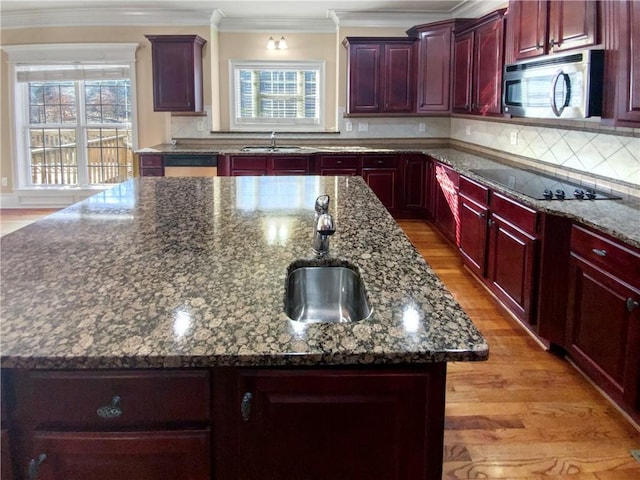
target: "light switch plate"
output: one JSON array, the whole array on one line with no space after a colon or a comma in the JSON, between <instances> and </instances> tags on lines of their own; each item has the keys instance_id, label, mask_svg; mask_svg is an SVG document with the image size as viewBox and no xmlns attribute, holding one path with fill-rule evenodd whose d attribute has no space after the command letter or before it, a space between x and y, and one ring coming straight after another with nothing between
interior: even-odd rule
<instances>
[{"instance_id":1,"label":"light switch plate","mask_svg":"<svg viewBox=\"0 0 640 480\"><path fill-rule=\"evenodd\" d=\"M358 129L360 132L364 132L368 131L368 123L366 122L359 122L358 125Z\"/></svg>"},{"instance_id":2,"label":"light switch plate","mask_svg":"<svg viewBox=\"0 0 640 480\"><path fill-rule=\"evenodd\" d=\"M419 122L419 131L422 132L426 132L426 124L421 122L420 124Z\"/></svg>"},{"instance_id":3,"label":"light switch plate","mask_svg":"<svg viewBox=\"0 0 640 480\"><path fill-rule=\"evenodd\" d=\"M347 121L346 123L345 121L345 128L347 132L351 132L353 129L353 125L351 121Z\"/></svg>"}]
</instances>

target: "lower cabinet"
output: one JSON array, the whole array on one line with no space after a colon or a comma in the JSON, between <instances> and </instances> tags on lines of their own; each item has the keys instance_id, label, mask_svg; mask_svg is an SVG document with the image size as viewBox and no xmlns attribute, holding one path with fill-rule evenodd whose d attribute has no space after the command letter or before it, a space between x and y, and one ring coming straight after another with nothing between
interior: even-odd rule
<instances>
[{"instance_id":1,"label":"lower cabinet","mask_svg":"<svg viewBox=\"0 0 640 480\"><path fill-rule=\"evenodd\" d=\"M304 370L252 369L229 369L224 376L225 387L217 389L215 445L226 445L216 452L216 480L346 479L353 480L429 480L442 477L445 364L431 364L419 369L308 369Z\"/></svg>"},{"instance_id":2,"label":"lower cabinet","mask_svg":"<svg viewBox=\"0 0 640 480\"><path fill-rule=\"evenodd\" d=\"M378 198L393 216L398 216L401 210L400 205L402 199L400 195L402 168L401 170L400 158L396 155L367 155L362 157L362 176L365 181L374 192Z\"/></svg>"},{"instance_id":3,"label":"lower cabinet","mask_svg":"<svg viewBox=\"0 0 640 480\"><path fill-rule=\"evenodd\" d=\"M34 453L27 470L29 480L79 480L83 479L102 480L112 480L117 478L143 480L169 479L174 480L209 480L212 476L209 462L210 452L210 430L182 431L118 432L57 432L39 431L34 434L32 441Z\"/></svg>"},{"instance_id":4,"label":"lower cabinet","mask_svg":"<svg viewBox=\"0 0 640 480\"><path fill-rule=\"evenodd\" d=\"M458 199L458 192L459 174L450 167L439 162L435 161L433 168L433 176L432 185L434 191L432 217L433 222L440 232L454 245L458 245L458 230L459 226Z\"/></svg>"},{"instance_id":5,"label":"lower cabinet","mask_svg":"<svg viewBox=\"0 0 640 480\"><path fill-rule=\"evenodd\" d=\"M341 176L345 175L350 176L354 176L359 175L361 171L360 160L360 156L358 155L345 154L341 155L327 155L323 154L316 157L316 174L324 176Z\"/></svg>"},{"instance_id":6,"label":"lower cabinet","mask_svg":"<svg viewBox=\"0 0 640 480\"><path fill-rule=\"evenodd\" d=\"M611 238L574 224L571 236L569 299L567 311L567 350L571 359L615 400L638 420L640 416L640 251L623 245Z\"/></svg>"},{"instance_id":7,"label":"lower cabinet","mask_svg":"<svg viewBox=\"0 0 640 480\"><path fill-rule=\"evenodd\" d=\"M498 299L519 319L530 324L536 323L534 297L536 274L537 230L538 226L537 212L478 183L463 176L459 182L459 249L465 263L487 286Z\"/></svg>"}]
</instances>

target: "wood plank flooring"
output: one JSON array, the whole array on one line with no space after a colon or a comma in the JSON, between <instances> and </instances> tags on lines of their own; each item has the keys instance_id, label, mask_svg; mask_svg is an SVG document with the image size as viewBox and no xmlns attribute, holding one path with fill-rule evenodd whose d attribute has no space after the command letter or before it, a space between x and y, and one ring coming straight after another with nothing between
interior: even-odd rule
<instances>
[{"instance_id":1,"label":"wood plank flooring","mask_svg":"<svg viewBox=\"0 0 640 480\"><path fill-rule=\"evenodd\" d=\"M59 209L0 209L0 236L5 235L25 226L45 216L57 211Z\"/></svg>"},{"instance_id":2,"label":"wood plank flooring","mask_svg":"<svg viewBox=\"0 0 640 480\"><path fill-rule=\"evenodd\" d=\"M490 359L485 362L456 362L449 364L448 373L445 440L445 456L443 480L481 479L490 480L640 480L640 465L629 453L629 449L640 449L640 433L586 380L565 360L543 350L514 320L499 309L492 298L463 267L457 252L425 221L399 221L409 238L430 264L485 336L490 346ZM39 210L0 211L0 232L4 233L35 220L54 210Z\"/></svg>"},{"instance_id":3,"label":"wood plank flooring","mask_svg":"<svg viewBox=\"0 0 640 480\"><path fill-rule=\"evenodd\" d=\"M640 433L579 373L565 360L542 349L519 324L500 309L492 298L462 266L462 262L456 251L425 221L399 221L400 225L413 243L430 264L482 332L490 345L490 359L486 362L459 362L449 364L445 428L445 458L443 480L465 479L552 480L640 480L640 464L630 455L629 449L640 449Z\"/></svg>"}]
</instances>

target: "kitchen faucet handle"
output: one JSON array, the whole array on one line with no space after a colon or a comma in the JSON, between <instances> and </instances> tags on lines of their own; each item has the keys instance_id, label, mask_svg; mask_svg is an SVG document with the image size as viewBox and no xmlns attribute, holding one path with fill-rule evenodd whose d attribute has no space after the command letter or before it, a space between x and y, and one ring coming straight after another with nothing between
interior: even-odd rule
<instances>
[{"instance_id":1,"label":"kitchen faucet handle","mask_svg":"<svg viewBox=\"0 0 640 480\"><path fill-rule=\"evenodd\" d=\"M319 214L327 213L328 211L330 199L331 198L327 195L321 195L317 197L315 204L315 211Z\"/></svg>"}]
</instances>

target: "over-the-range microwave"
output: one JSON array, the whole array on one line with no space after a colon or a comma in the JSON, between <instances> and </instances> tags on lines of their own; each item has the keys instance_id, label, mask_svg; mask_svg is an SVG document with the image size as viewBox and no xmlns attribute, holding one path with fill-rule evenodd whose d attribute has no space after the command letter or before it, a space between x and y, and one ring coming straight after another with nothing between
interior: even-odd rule
<instances>
[{"instance_id":1,"label":"over-the-range microwave","mask_svg":"<svg viewBox=\"0 0 640 480\"><path fill-rule=\"evenodd\" d=\"M600 116L602 112L602 103L604 56L604 50L586 50L575 53L553 56L510 64L505 66L503 80L503 112L516 116L540 118L584 118L592 116Z\"/></svg>"}]
</instances>

